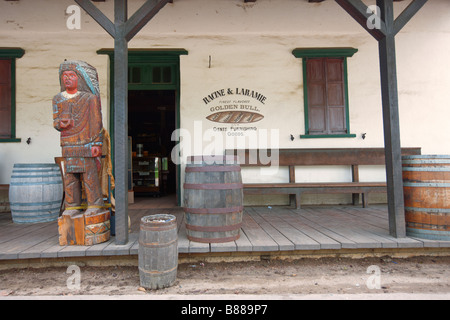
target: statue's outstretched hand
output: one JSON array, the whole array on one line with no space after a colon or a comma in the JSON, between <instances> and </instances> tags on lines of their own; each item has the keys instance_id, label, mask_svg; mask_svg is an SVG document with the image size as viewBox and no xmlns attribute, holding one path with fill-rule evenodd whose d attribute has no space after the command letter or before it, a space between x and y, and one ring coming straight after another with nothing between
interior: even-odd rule
<instances>
[{"instance_id":1,"label":"statue's outstretched hand","mask_svg":"<svg viewBox=\"0 0 450 320\"><path fill-rule=\"evenodd\" d=\"M91 151L92 157L100 157L102 154L102 146L92 146Z\"/></svg>"},{"instance_id":2,"label":"statue's outstretched hand","mask_svg":"<svg viewBox=\"0 0 450 320\"><path fill-rule=\"evenodd\" d=\"M60 128L63 129L68 129L73 126L73 120L69 119L61 119L60 122Z\"/></svg>"}]
</instances>

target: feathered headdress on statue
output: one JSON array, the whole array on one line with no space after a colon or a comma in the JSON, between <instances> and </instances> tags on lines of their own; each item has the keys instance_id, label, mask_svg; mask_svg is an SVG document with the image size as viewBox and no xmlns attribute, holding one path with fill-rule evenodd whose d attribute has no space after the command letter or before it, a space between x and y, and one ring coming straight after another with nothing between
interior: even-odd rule
<instances>
[{"instance_id":1,"label":"feathered headdress on statue","mask_svg":"<svg viewBox=\"0 0 450 320\"><path fill-rule=\"evenodd\" d=\"M66 91L65 86L62 77L63 72L68 71L74 71L78 76L78 91L90 92L96 96L100 97L99 83L97 70L89 64L83 61L76 61L78 60L70 61L65 60L60 66L59 73L61 91Z\"/></svg>"}]
</instances>

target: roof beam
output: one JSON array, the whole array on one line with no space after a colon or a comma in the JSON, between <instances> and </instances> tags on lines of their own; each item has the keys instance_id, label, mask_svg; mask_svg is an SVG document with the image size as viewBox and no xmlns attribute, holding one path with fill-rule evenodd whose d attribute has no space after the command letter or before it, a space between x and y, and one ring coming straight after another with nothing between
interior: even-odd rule
<instances>
[{"instance_id":1,"label":"roof beam","mask_svg":"<svg viewBox=\"0 0 450 320\"><path fill-rule=\"evenodd\" d=\"M114 25L96 6L89 0L75 0L76 3L81 7L109 34L114 38L116 37L116 30Z\"/></svg>"},{"instance_id":2,"label":"roof beam","mask_svg":"<svg viewBox=\"0 0 450 320\"><path fill-rule=\"evenodd\" d=\"M426 4L428 0L413 0L413 2L399 15L395 21L394 26L394 35L395 35L403 29L403 28L420 9Z\"/></svg>"},{"instance_id":3,"label":"roof beam","mask_svg":"<svg viewBox=\"0 0 450 320\"><path fill-rule=\"evenodd\" d=\"M370 34L378 41L385 37L386 33L386 27L384 21L380 21L380 28L369 28L368 21L372 18L374 14L370 8L360 0L335 0L343 9L349 13L351 17L352 17Z\"/></svg>"},{"instance_id":4,"label":"roof beam","mask_svg":"<svg viewBox=\"0 0 450 320\"><path fill-rule=\"evenodd\" d=\"M171 0L160 0L162 1L154 0L147 0L131 17L127 22L125 26L125 37L128 42L166 5Z\"/></svg>"}]
</instances>

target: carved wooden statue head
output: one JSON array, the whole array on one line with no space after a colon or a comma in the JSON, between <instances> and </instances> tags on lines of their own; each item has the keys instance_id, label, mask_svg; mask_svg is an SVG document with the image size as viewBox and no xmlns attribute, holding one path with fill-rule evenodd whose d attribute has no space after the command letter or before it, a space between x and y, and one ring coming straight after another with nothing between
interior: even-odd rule
<instances>
[{"instance_id":1,"label":"carved wooden statue head","mask_svg":"<svg viewBox=\"0 0 450 320\"><path fill-rule=\"evenodd\" d=\"M76 91L90 92L95 95L99 96L99 86L98 75L97 71L94 67L87 63L83 61L73 60L75 61L65 61L60 65L59 74L61 89L61 91L65 91L68 89L73 91L74 87L73 89L75 79L74 75L76 75L76 87L77 85Z\"/></svg>"}]
</instances>

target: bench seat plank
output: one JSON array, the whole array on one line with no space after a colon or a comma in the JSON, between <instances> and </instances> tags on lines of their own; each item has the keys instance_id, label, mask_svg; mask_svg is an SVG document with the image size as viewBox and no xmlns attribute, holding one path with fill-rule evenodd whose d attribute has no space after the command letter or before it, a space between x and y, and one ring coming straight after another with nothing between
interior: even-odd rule
<instances>
[{"instance_id":1,"label":"bench seat plank","mask_svg":"<svg viewBox=\"0 0 450 320\"><path fill-rule=\"evenodd\" d=\"M320 188L324 187L331 188L360 188L367 187L382 188L387 186L385 182L351 182L339 183L333 182L331 183L322 182L318 183L244 183L244 189L253 188Z\"/></svg>"}]
</instances>

